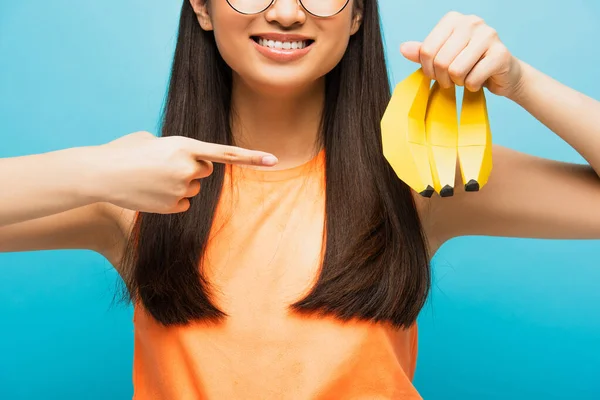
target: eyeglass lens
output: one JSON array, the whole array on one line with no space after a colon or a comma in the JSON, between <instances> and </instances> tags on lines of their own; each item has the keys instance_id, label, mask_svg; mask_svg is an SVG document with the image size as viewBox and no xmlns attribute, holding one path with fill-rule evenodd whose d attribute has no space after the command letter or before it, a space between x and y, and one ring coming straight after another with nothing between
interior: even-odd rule
<instances>
[{"instance_id":1,"label":"eyeglass lens","mask_svg":"<svg viewBox=\"0 0 600 400\"><path fill-rule=\"evenodd\" d=\"M313 15L320 17L329 17L337 14L345 8L349 0L301 0L300 3L306 11ZM256 14L264 11L270 7L274 0L227 0L230 6L237 11L243 14Z\"/></svg>"}]
</instances>

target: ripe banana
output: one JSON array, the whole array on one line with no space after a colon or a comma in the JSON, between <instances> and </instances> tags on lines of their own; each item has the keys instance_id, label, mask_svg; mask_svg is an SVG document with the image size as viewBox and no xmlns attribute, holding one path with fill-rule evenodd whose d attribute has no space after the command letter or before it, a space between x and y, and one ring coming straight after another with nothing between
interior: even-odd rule
<instances>
[{"instance_id":1,"label":"ripe banana","mask_svg":"<svg viewBox=\"0 0 600 400\"><path fill-rule=\"evenodd\" d=\"M381 121L381 129L384 155L398 176L402 180L417 192L426 197L430 197L434 194L433 179L429 161L429 147L426 140L425 131L425 118L431 82L423 73L421 68L397 85Z\"/></svg>"},{"instance_id":2,"label":"ripe banana","mask_svg":"<svg viewBox=\"0 0 600 400\"><path fill-rule=\"evenodd\" d=\"M454 190L456 166L458 138L458 119L456 109L456 97L454 85L448 89L441 88L436 81L430 91L428 106L425 118L426 138L430 150L429 155L429 160L433 174L434 186L435 191L442 197L448 197L454 195Z\"/></svg>"},{"instance_id":3,"label":"ripe banana","mask_svg":"<svg viewBox=\"0 0 600 400\"><path fill-rule=\"evenodd\" d=\"M476 92L464 91L458 138L458 155L462 176L462 180L465 186L465 191L477 191L486 184L492 169L492 139L490 126L488 116L485 95L483 89Z\"/></svg>"},{"instance_id":4,"label":"ripe banana","mask_svg":"<svg viewBox=\"0 0 600 400\"><path fill-rule=\"evenodd\" d=\"M476 92L464 91L462 108L459 122L457 117L455 88L443 89L435 82L431 88L431 80L424 75L422 69L418 69L395 87L394 91L381 121L381 130L384 155L399 178L422 196L431 197L435 191L442 197L453 196L457 158L459 163L462 178L466 191L478 191L486 184L492 169L492 139L485 97L483 89Z\"/></svg>"}]
</instances>

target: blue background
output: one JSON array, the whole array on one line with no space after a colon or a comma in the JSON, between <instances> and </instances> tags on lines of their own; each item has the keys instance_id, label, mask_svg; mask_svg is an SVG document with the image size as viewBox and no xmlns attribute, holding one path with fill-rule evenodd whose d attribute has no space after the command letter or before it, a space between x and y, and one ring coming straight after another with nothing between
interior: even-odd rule
<instances>
[{"instance_id":1,"label":"blue background","mask_svg":"<svg viewBox=\"0 0 600 400\"><path fill-rule=\"evenodd\" d=\"M420 356L415 384L425 399L600 399L600 274L598 241L552 241L494 238L460 238L446 244L435 258L434 291L420 318ZM155 131L166 85L176 31L180 1L134 0L73 1L0 0L0 158L105 142L136 130ZM131 309L111 305L116 276L108 263L95 253L84 251L58 251L0 255L0 399L125 399L131 397L132 332ZM600 5L596 0L545 1L503 0L381 0L381 6L392 80L397 83L417 67L400 56L397 49L403 40L421 40L449 9L480 15L497 30L509 49L516 55L564 83L599 99L600 84L597 78ZM583 161L574 151L520 108L505 99L488 96L495 142L537 155L569 161Z\"/></svg>"}]
</instances>

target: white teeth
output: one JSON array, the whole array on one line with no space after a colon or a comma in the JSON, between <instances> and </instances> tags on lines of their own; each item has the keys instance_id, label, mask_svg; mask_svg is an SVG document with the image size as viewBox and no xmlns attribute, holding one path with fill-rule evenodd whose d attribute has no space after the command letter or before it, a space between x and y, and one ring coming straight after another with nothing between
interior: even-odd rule
<instances>
[{"instance_id":1,"label":"white teeth","mask_svg":"<svg viewBox=\"0 0 600 400\"><path fill-rule=\"evenodd\" d=\"M297 41L285 42L270 40L259 38L258 41L259 45L280 50L288 50L303 49L308 46L306 41Z\"/></svg>"}]
</instances>

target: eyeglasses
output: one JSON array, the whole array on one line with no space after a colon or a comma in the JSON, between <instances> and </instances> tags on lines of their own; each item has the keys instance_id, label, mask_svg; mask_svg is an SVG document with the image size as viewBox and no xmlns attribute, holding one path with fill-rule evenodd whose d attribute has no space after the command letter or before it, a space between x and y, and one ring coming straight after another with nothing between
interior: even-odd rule
<instances>
[{"instance_id":1,"label":"eyeglasses","mask_svg":"<svg viewBox=\"0 0 600 400\"><path fill-rule=\"evenodd\" d=\"M297 0L302 7L310 14L317 17L331 17L341 12L348 4L350 0ZM275 0L227 0L228 4L237 12L248 15L261 13L265 11L274 4Z\"/></svg>"}]
</instances>

